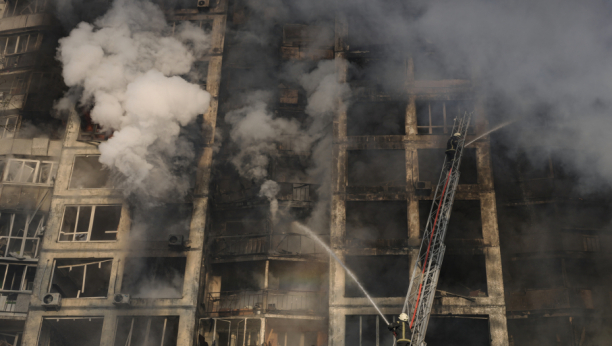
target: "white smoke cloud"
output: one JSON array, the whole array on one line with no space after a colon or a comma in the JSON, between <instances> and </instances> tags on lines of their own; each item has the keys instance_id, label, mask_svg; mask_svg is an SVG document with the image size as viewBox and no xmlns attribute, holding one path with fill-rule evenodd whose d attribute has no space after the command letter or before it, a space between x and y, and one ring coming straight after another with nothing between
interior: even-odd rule
<instances>
[{"instance_id":1,"label":"white smoke cloud","mask_svg":"<svg viewBox=\"0 0 612 346\"><path fill-rule=\"evenodd\" d=\"M164 31L167 27L163 12L150 2L137 0L117 0L106 14L91 24L82 22L59 42L58 59L62 62L64 82L72 89L82 90L80 102L84 104L92 103L91 117L94 122L113 132L113 136L99 146L100 162L116 170L122 178L119 186L128 193L137 192L156 197L161 197L170 194L185 194L190 182L172 164L178 160L192 160L195 155L192 147L180 135L181 128L193 122L198 115L207 112L211 96L197 85L189 83L179 76L189 73L195 60L203 55L209 48L210 36L202 30L188 23L179 26L174 36L165 36ZM55 105L59 111L75 105L68 96Z\"/></svg>"}]
</instances>

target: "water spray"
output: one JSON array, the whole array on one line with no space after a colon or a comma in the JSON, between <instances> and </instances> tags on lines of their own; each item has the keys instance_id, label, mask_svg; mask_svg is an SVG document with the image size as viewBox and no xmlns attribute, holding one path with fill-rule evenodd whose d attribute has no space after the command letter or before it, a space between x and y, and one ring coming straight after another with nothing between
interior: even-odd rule
<instances>
[{"instance_id":1,"label":"water spray","mask_svg":"<svg viewBox=\"0 0 612 346\"><path fill-rule=\"evenodd\" d=\"M467 146L471 144L485 136L493 132L502 128L515 122L516 120L517 119L509 121L508 121L501 124L491 129L480 135L474 139L469 142L464 145Z\"/></svg>"},{"instance_id":2,"label":"water spray","mask_svg":"<svg viewBox=\"0 0 612 346\"><path fill-rule=\"evenodd\" d=\"M379 308L358 280L354 273L337 257L330 247L311 230L307 227L295 221L294 224L308 234L311 238L319 243L330 255L333 258L343 267L347 274L351 277L361 290L388 326L390 324Z\"/></svg>"}]
</instances>

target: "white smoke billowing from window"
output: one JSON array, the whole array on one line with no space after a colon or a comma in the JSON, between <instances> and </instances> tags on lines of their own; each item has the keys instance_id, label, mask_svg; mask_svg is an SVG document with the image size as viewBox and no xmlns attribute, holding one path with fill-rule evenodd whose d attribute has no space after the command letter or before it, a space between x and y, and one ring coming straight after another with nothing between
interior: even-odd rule
<instances>
[{"instance_id":1,"label":"white smoke billowing from window","mask_svg":"<svg viewBox=\"0 0 612 346\"><path fill-rule=\"evenodd\" d=\"M81 22L67 37L60 39L57 58L62 62L64 82L72 89L56 105L58 112L74 107L75 94L79 95L80 104L92 104L91 117L93 121L109 131L113 131L112 137L99 145L100 161L119 174L119 186L128 194L133 193L160 198L186 194L191 184L183 165L195 159L194 148L186 139L180 136L181 128L193 123L198 115L206 112L211 98L209 93L179 77L189 73L195 61L209 49L210 36L201 29L187 23L178 26L171 37L162 11L151 2L136 0L117 0L106 14L92 24Z\"/></svg>"}]
</instances>

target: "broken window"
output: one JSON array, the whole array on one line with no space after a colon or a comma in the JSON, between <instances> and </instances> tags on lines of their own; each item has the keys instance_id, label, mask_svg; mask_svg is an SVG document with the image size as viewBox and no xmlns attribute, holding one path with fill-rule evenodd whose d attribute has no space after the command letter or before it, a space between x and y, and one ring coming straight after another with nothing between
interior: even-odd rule
<instances>
[{"instance_id":1,"label":"broken window","mask_svg":"<svg viewBox=\"0 0 612 346\"><path fill-rule=\"evenodd\" d=\"M103 317L44 317L38 345L59 346L99 346L101 340L103 321Z\"/></svg>"},{"instance_id":2,"label":"broken window","mask_svg":"<svg viewBox=\"0 0 612 346\"><path fill-rule=\"evenodd\" d=\"M13 138L15 137L19 124L20 117L17 115L12 115L8 116L0 116L0 139ZM2 99L2 95L0 95L0 99Z\"/></svg>"},{"instance_id":3,"label":"broken window","mask_svg":"<svg viewBox=\"0 0 612 346\"><path fill-rule=\"evenodd\" d=\"M115 346L123 346L127 345L138 346L176 346L177 342L179 318L178 316L122 316L117 318L117 324L115 340Z\"/></svg>"},{"instance_id":4,"label":"broken window","mask_svg":"<svg viewBox=\"0 0 612 346\"><path fill-rule=\"evenodd\" d=\"M77 140L87 142L101 142L106 140L112 136L112 131L105 129L101 126L92 121L91 114L91 108L87 107L78 109L81 118L79 135Z\"/></svg>"},{"instance_id":5,"label":"broken window","mask_svg":"<svg viewBox=\"0 0 612 346\"><path fill-rule=\"evenodd\" d=\"M129 294L137 298L181 298L182 296L186 263L186 257L132 257L126 259L125 264L121 292Z\"/></svg>"},{"instance_id":6,"label":"broken window","mask_svg":"<svg viewBox=\"0 0 612 346\"><path fill-rule=\"evenodd\" d=\"M62 226L59 237L59 241L111 241L117 239L117 234L121 213L121 205L95 206L66 206L65 208Z\"/></svg>"},{"instance_id":7,"label":"broken window","mask_svg":"<svg viewBox=\"0 0 612 346\"><path fill-rule=\"evenodd\" d=\"M439 277L438 290L449 292L449 293L472 297L485 297L488 293L487 289L486 262L484 255L464 254L447 254L444 256L442 268Z\"/></svg>"},{"instance_id":8,"label":"broken window","mask_svg":"<svg viewBox=\"0 0 612 346\"><path fill-rule=\"evenodd\" d=\"M29 258L36 258L38 250L40 239L38 235L42 232L45 220L44 216L37 214L31 215L19 213L10 213L2 212L0 215L0 257L11 257L20 259Z\"/></svg>"},{"instance_id":9,"label":"broken window","mask_svg":"<svg viewBox=\"0 0 612 346\"><path fill-rule=\"evenodd\" d=\"M461 116L466 112L472 112L471 102L467 101L434 101L418 100L416 104L417 130L419 134L450 135L453 127L455 118ZM474 122L473 118L468 129L468 134L474 134Z\"/></svg>"},{"instance_id":10,"label":"broken window","mask_svg":"<svg viewBox=\"0 0 612 346\"><path fill-rule=\"evenodd\" d=\"M5 345L14 346L22 346L23 332L10 330L13 329L11 328L8 330L0 330L0 344L1 346L4 341ZM0 311L2 311L1 308L0 306Z\"/></svg>"},{"instance_id":11,"label":"broken window","mask_svg":"<svg viewBox=\"0 0 612 346\"><path fill-rule=\"evenodd\" d=\"M109 178L110 172L103 164L99 162L99 155L88 155L84 156L77 156L75 157L73 169L70 182L70 188L74 189L110 188L110 183Z\"/></svg>"},{"instance_id":12,"label":"broken window","mask_svg":"<svg viewBox=\"0 0 612 346\"><path fill-rule=\"evenodd\" d=\"M508 273L510 280L504 280L510 288L510 291L522 289L551 289L563 286L563 276L561 259L555 258L541 258L539 259L528 259L514 260L509 262Z\"/></svg>"},{"instance_id":13,"label":"broken window","mask_svg":"<svg viewBox=\"0 0 612 346\"><path fill-rule=\"evenodd\" d=\"M41 184L50 185L54 182L57 162L36 160L14 159L9 159L6 165L3 178L4 182Z\"/></svg>"},{"instance_id":14,"label":"broken window","mask_svg":"<svg viewBox=\"0 0 612 346\"><path fill-rule=\"evenodd\" d=\"M405 135L405 123L407 102L403 101L387 101L383 102L361 101L351 103L347 113L347 135L352 136L377 135Z\"/></svg>"},{"instance_id":15,"label":"broken window","mask_svg":"<svg viewBox=\"0 0 612 346\"><path fill-rule=\"evenodd\" d=\"M421 181L431 182L433 189L439 181L445 156L445 151L444 147L439 149L417 149L419 172L418 180ZM477 166L476 149L464 148L460 168L461 174L459 180L459 184L478 184Z\"/></svg>"},{"instance_id":16,"label":"broken window","mask_svg":"<svg viewBox=\"0 0 612 346\"><path fill-rule=\"evenodd\" d=\"M56 259L52 275L52 281L49 292L60 293L63 298L80 298L103 297L107 297L112 264L112 258L99 259L95 258L87 258L83 259Z\"/></svg>"},{"instance_id":17,"label":"broken window","mask_svg":"<svg viewBox=\"0 0 612 346\"><path fill-rule=\"evenodd\" d=\"M446 239L483 239L482 229L480 200L455 200L453 204L453 211L447 227ZM421 200L419 203L419 210L420 228L422 232L425 228L431 210L432 200Z\"/></svg>"},{"instance_id":18,"label":"broken window","mask_svg":"<svg viewBox=\"0 0 612 346\"><path fill-rule=\"evenodd\" d=\"M34 33L30 34L25 34L13 36L4 37L0 37L0 54L5 55L9 55L21 53L30 52L36 50L40 46L40 42L42 42L42 34L38 33Z\"/></svg>"},{"instance_id":19,"label":"broken window","mask_svg":"<svg viewBox=\"0 0 612 346\"><path fill-rule=\"evenodd\" d=\"M574 345L575 340L573 334L572 321L572 317L527 317L529 318L512 319L508 319L508 333L510 338L516 346L545 346Z\"/></svg>"},{"instance_id":20,"label":"broken window","mask_svg":"<svg viewBox=\"0 0 612 346\"><path fill-rule=\"evenodd\" d=\"M381 246L390 245L384 240L399 240L408 238L408 224L407 201L346 201L346 237L348 241L354 240L361 241L366 241L368 245Z\"/></svg>"},{"instance_id":21,"label":"broken window","mask_svg":"<svg viewBox=\"0 0 612 346\"><path fill-rule=\"evenodd\" d=\"M199 327L200 333L198 337L198 346L210 345L229 346L257 346L261 345L261 319L257 318L234 318L228 319L224 318L220 319L214 318L209 319L200 319ZM269 346L282 346L274 341L273 337L267 337ZM316 343L311 343L311 339L306 339L304 346L316 345ZM271 328L275 331L278 330L276 326ZM300 332L296 332L298 335L298 341ZM268 321L265 326L268 327ZM302 319L300 322L304 322ZM270 321L270 319L265 320ZM294 345L299 346L299 344Z\"/></svg>"},{"instance_id":22,"label":"broken window","mask_svg":"<svg viewBox=\"0 0 612 346\"><path fill-rule=\"evenodd\" d=\"M254 291L261 290L264 286L265 261L254 261L250 262L222 263L213 265L213 275L221 277L218 290L223 292L240 291Z\"/></svg>"},{"instance_id":23,"label":"broken window","mask_svg":"<svg viewBox=\"0 0 612 346\"><path fill-rule=\"evenodd\" d=\"M348 186L406 186L406 167L405 150L351 150L347 152L348 160Z\"/></svg>"},{"instance_id":24,"label":"broken window","mask_svg":"<svg viewBox=\"0 0 612 346\"><path fill-rule=\"evenodd\" d=\"M406 291L409 285L410 275L411 269L408 255L384 255L380 256L346 256L346 264L351 271L355 274L368 293L374 297L402 297L406 295ZM345 297L364 297L362 292L349 275L345 275ZM371 278L375 272L376 280Z\"/></svg>"},{"instance_id":25,"label":"broken window","mask_svg":"<svg viewBox=\"0 0 612 346\"><path fill-rule=\"evenodd\" d=\"M388 331L386 322L378 315L345 315L345 345L380 346L394 345L394 335ZM397 315L385 315L385 317L390 324L397 321Z\"/></svg>"},{"instance_id":26,"label":"broken window","mask_svg":"<svg viewBox=\"0 0 612 346\"><path fill-rule=\"evenodd\" d=\"M491 338L489 328L489 318L485 316L459 315L432 315L429 320L425 341L428 346L489 346Z\"/></svg>"},{"instance_id":27,"label":"broken window","mask_svg":"<svg viewBox=\"0 0 612 346\"><path fill-rule=\"evenodd\" d=\"M9 312L15 310L17 302L18 293L23 292L32 291L36 269L36 265L14 264L4 263L6 264L0 264L0 312L3 311Z\"/></svg>"},{"instance_id":28,"label":"broken window","mask_svg":"<svg viewBox=\"0 0 612 346\"><path fill-rule=\"evenodd\" d=\"M184 241L189 238L190 226L193 209L193 203L167 203L159 206L149 207L141 206L132 208L133 219L130 236L135 239L140 239L148 241L167 241L170 235L176 235L183 236Z\"/></svg>"},{"instance_id":29,"label":"broken window","mask_svg":"<svg viewBox=\"0 0 612 346\"><path fill-rule=\"evenodd\" d=\"M327 263L306 262L270 261L268 279L269 280L268 287L270 290L291 291L308 291L312 292L325 291L327 287L326 282Z\"/></svg>"}]
</instances>

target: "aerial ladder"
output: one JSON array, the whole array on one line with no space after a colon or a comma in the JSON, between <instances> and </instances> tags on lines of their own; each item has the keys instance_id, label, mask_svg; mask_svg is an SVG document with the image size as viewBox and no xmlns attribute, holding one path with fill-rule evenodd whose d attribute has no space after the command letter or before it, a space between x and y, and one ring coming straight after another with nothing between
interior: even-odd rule
<instances>
[{"instance_id":1,"label":"aerial ladder","mask_svg":"<svg viewBox=\"0 0 612 346\"><path fill-rule=\"evenodd\" d=\"M432 205L423 235L419 254L415 263L410 282L408 291L402 312L407 314L412 336L410 346L426 346L424 341L434 298L444 254L446 248L444 242L453 202L460 175L459 170L467 133L472 114L467 112L455 119L451 134L461 133L453 159L449 161L449 157L445 157L444 164L434 195Z\"/></svg>"}]
</instances>

